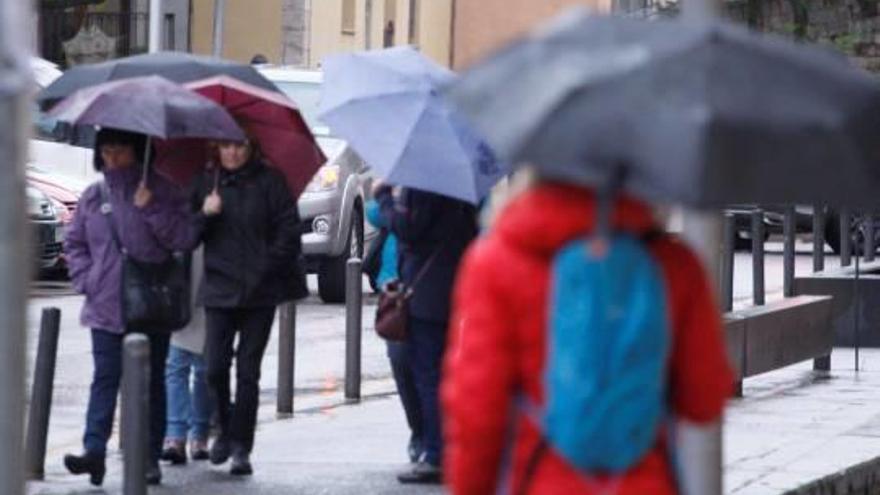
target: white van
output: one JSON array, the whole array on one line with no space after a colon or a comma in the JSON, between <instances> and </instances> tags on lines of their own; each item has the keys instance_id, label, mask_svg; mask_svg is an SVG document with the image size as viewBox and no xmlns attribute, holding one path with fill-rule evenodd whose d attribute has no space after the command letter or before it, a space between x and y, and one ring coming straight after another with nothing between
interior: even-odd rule
<instances>
[{"instance_id":1,"label":"white van","mask_svg":"<svg viewBox=\"0 0 880 495\"><path fill-rule=\"evenodd\" d=\"M45 171L71 177L80 181L86 181L90 182L96 179L97 175L92 166L93 154L91 149L73 146L63 142L59 142L51 133L51 128L55 126L48 121L46 116L33 104L34 131L29 144L29 163ZM46 60L34 57L31 62L34 78L37 84L36 92L49 85L62 74L55 64Z\"/></svg>"}]
</instances>

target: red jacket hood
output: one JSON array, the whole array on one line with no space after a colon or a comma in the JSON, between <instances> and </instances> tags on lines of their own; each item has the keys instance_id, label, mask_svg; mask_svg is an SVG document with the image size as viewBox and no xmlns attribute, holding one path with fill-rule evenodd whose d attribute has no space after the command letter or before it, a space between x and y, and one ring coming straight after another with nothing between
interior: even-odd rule
<instances>
[{"instance_id":1,"label":"red jacket hood","mask_svg":"<svg viewBox=\"0 0 880 495\"><path fill-rule=\"evenodd\" d=\"M504 210L499 218L497 226L498 233L502 238L527 250L542 253L554 252L565 243L592 231L596 223L596 198L594 193L587 189L574 186L554 184L545 184L534 187L513 200ZM644 233L657 228L651 210L645 203L626 197L621 197L616 201L613 223L615 230L636 233Z\"/></svg>"}]
</instances>

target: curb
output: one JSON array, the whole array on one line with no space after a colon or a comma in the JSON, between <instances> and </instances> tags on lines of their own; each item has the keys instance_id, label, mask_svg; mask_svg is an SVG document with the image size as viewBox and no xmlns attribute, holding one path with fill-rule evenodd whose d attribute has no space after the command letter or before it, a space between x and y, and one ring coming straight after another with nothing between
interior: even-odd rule
<instances>
[{"instance_id":1,"label":"curb","mask_svg":"<svg viewBox=\"0 0 880 495\"><path fill-rule=\"evenodd\" d=\"M865 462L858 464L806 484L795 489L784 492L783 495L870 495L880 493L880 457L876 457Z\"/></svg>"}]
</instances>

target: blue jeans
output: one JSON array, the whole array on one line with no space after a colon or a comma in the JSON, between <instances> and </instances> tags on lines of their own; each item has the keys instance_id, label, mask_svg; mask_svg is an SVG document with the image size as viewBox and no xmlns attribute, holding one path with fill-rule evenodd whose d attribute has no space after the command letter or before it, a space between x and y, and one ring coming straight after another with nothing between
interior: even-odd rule
<instances>
[{"instance_id":1,"label":"blue jeans","mask_svg":"<svg viewBox=\"0 0 880 495\"><path fill-rule=\"evenodd\" d=\"M443 322L436 322L410 317L407 349L418 395L421 410L424 453L423 461L439 466L442 459L443 442L441 426L442 422L438 396L443 355L445 350L447 323Z\"/></svg>"},{"instance_id":2,"label":"blue jeans","mask_svg":"<svg viewBox=\"0 0 880 495\"><path fill-rule=\"evenodd\" d=\"M93 328L91 334L94 365L94 373L91 385L87 411L85 435L83 440L85 452L91 455L102 457L106 457L106 446L111 434L122 372L123 335ZM165 363L170 340L168 334L157 333L148 335L150 346L150 364L149 421L150 425L149 440L150 455L153 461L158 461L161 452L166 423Z\"/></svg>"},{"instance_id":3,"label":"blue jeans","mask_svg":"<svg viewBox=\"0 0 880 495\"><path fill-rule=\"evenodd\" d=\"M169 352L165 375L167 395L167 422L166 437L179 440L207 440L210 426L211 405L208 393L205 368L205 362L203 356L172 345Z\"/></svg>"}]
</instances>

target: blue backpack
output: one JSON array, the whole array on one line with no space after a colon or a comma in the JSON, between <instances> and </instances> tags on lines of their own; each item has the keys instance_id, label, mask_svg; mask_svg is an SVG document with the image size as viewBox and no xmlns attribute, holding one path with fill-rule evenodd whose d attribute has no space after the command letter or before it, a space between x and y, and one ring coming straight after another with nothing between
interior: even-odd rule
<instances>
[{"instance_id":1,"label":"blue backpack","mask_svg":"<svg viewBox=\"0 0 880 495\"><path fill-rule=\"evenodd\" d=\"M607 249L602 255L591 252L592 240L580 239L567 244L556 255L552 268L548 353L544 376L546 402L543 409L532 411L545 439L538 451L549 445L572 465L586 473L621 474L638 463L655 444L659 428L666 418L667 388L667 365L670 346L670 334L665 285L660 267L646 247L650 239L614 233L607 238Z\"/></svg>"}]
</instances>

